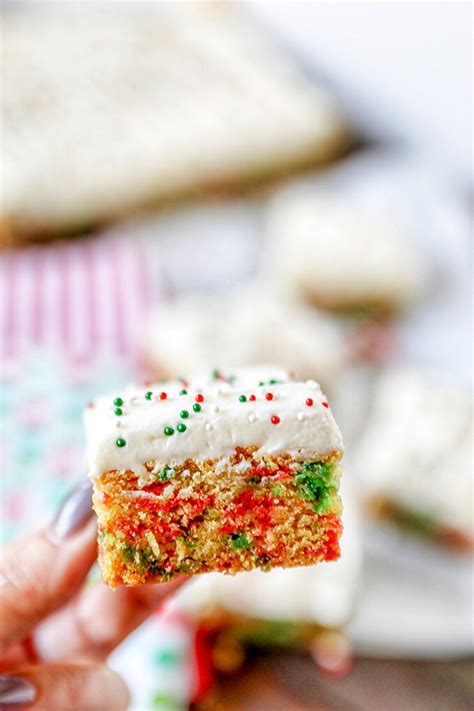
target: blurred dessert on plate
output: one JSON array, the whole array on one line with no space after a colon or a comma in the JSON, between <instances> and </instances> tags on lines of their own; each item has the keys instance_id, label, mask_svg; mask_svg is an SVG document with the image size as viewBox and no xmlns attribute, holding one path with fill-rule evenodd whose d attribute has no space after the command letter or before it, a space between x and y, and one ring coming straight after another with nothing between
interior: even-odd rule
<instances>
[{"instance_id":1,"label":"blurred dessert on plate","mask_svg":"<svg viewBox=\"0 0 474 711\"><path fill-rule=\"evenodd\" d=\"M472 442L472 403L467 392L443 381L409 369L390 369L380 376L367 420L367 425L356 452L356 467L369 511L377 518L395 523L434 542L462 551L473 550L474 540Z\"/></svg>"},{"instance_id":2,"label":"blurred dessert on plate","mask_svg":"<svg viewBox=\"0 0 474 711\"><path fill-rule=\"evenodd\" d=\"M265 262L268 282L288 298L304 302L345 316L386 318L394 315L416 302L422 291L425 279L425 269L421 256L405 234L386 215L373 213L346 199L325 195L311 187L291 186L278 192L270 203L267 218L267 257Z\"/></svg>"},{"instance_id":3,"label":"blurred dessert on plate","mask_svg":"<svg viewBox=\"0 0 474 711\"><path fill-rule=\"evenodd\" d=\"M172 301L159 305L149 320L143 341L146 359L156 377L177 377L183 373L195 374L208 368L210 364L232 363L243 366L261 362L284 366L298 379L316 379L326 390L330 390L347 365L346 337L340 325L323 312L298 304L290 304L254 285L221 292L188 292Z\"/></svg>"},{"instance_id":4,"label":"blurred dessert on plate","mask_svg":"<svg viewBox=\"0 0 474 711\"><path fill-rule=\"evenodd\" d=\"M243 9L231 3L56 3L9 4L2 16L2 159L1 243L12 244L30 238L84 231L153 204L205 191L234 189L292 169L328 161L344 151L348 144L348 127L332 97L306 77L286 54L249 20Z\"/></svg>"}]
</instances>

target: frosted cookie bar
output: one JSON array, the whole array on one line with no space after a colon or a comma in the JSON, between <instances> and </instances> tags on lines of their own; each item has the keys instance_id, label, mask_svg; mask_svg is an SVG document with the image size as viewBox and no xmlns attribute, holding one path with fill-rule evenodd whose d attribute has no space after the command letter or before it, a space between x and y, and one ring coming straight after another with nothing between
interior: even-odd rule
<instances>
[{"instance_id":1,"label":"frosted cookie bar","mask_svg":"<svg viewBox=\"0 0 474 711\"><path fill-rule=\"evenodd\" d=\"M128 389L122 393L98 399L86 412L89 471L94 483L94 507L98 517L99 537L99 561L104 579L110 586L130 585L167 580L176 575L216 571L230 573L257 568L288 567L338 559L341 505L338 493L342 439L324 395L315 381L293 382L282 371L266 368L247 368L179 381Z\"/></svg>"},{"instance_id":2,"label":"frosted cookie bar","mask_svg":"<svg viewBox=\"0 0 474 711\"><path fill-rule=\"evenodd\" d=\"M175 377L183 372L190 373L202 372L209 363L234 363L237 367L263 362L285 367L299 379L315 378L327 391L345 368L348 361L345 335L339 324L327 314L300 304L287 304L255 286L218 293L208 294L200 292L187 294L157 308L147 325L145 342L146 354L153 371L161 377Z\"/></svg>"},{"instance_id":3,"label":"frosted cookie bar","mask_svg":"<svg viewBox=\"0 0 474 711\"><path fill-rule=\"evenodd\" d=\"M267 263L269 280L277 286L287 298L305 301L315 306L348 316L392 316L412 303L420 296L426 275L420 255L405 234L386 216L365 211L354 202L323 196L313 189L303 187L285 189L276 195L270 206L267 218Z\"/></svg>"},{"instance_id":4,"label":"frosted cookie bar","mask_svg":"<svg viewBox=\"0 0 474 711\"><path fill-rule=\"evenodd\" d=\"M367 427L357 452L357 466L368 507L374 516L397 523L405 529L422 535L433 541L461 550L471 550L474 543L474 529L472 499L474 490L472 464L472 407L468 393L414 371L394 370L382 376L376 389L372 410L369 414Z\"/></svg>"},{"instance_id":5,"label":"frosted cookie bar","mask_svg":"<svg viewBox=\"0 0 474 711\"><path fill-rule=\"evenodd\" d=\"M0 242L7 243L60 233L84 231L145 207L204 192L225 192L302 166L326 162L347 149L349 132L335 101L320 87L313 85L285 54L234 3L120 3L94 2L63 5L26 3L2 17L2 64L7 68L2 78L2 202L0 206Z\"/></svg>"}]
</instances>

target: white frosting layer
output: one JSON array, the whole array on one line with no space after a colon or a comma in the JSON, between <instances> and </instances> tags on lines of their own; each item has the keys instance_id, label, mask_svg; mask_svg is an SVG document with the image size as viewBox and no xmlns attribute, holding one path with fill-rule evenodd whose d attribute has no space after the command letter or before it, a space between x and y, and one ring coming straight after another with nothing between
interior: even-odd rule
<instances>
[{"instance_id":1,"label":"white frosting layer","mask_svg":"<svg viewBox=\"0 0 474 711\"><path fill-rule=\"evenodd\" d=\"M287 452L303 457L310 456L315 457L342 450L342 438L326 400L318 384L313 381L301 382L290 381L284 370L266 367L254 367L226 371L221 374L224 379L215 379L212 374L194 378L185 386L179 381L128 388L97 400L85 413L89 473L93 478L106 470L132 470L140 474L145 472L144 463L151 461L171 465L190 459L202 461L228 456L235 448L256 446L260 454ZM123 400L122 415L116 416L114 401L118 396ZM186 426L185 432L178 432L178 424ZM203 395L203 402L196 403L197 394ZM119 447L116 440L125 440L124 446ZM164 432L169 426L173 431L170 436ZM160 399L160 392L166 393L166 399ZM200 406L201 410L195 413L193 406ZM145 397L146 392L152 392L151 399ZM245 396L247 401L241 402L239 396ZM185 387L187 394L179 394ZM250 395L255 395L255 401L250 400ZM269 380L279 381L270 385ZM184 410L189 416L181 416Z\"/></svg>"},{"instance_id":2,"label":"white frosting layer","mask_svg":"<svg viewBox=\"0 0 474 711\"><path fill-rule=\"evenodd\" d=\"M379 382L367 428L357 452L357 468L367 497L380 496L388 499L404 509L426 516L444 526L462 531L468 538L474 538L474 521L472 505L474 490L472 463L472 406L468 394L447 384L408 370L395 370L385 374Z\"/></svg>"},{"instance_id":3,"label":"white frosting layer","mask_svg":"<svg viewBox=\"0 0 474 711\"><path fill-rule=\"evenodd\" d=\"M151 319L146 332L146 347L154 365L171 378L183 372L191 374L201 372L211 363L232 363L236 366L262 362L276 364L290 369L298 379L314 378L327 387L339 376L346 362L346 353L344 336L340 325L324 313L296 304L283 303L257 286L253 285L221 294L194 293L185 295L175 301L160 307Z\"/></svg>"}]
</instances>

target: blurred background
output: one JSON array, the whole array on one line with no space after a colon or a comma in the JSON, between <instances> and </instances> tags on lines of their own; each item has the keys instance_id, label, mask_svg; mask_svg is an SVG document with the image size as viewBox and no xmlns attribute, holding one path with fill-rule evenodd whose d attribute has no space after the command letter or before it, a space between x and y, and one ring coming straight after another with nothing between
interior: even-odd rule
<instances>
[{"instance_id":1,"label":"blurred background","mask_svg":"<svg viewBox=\"0 0 474 711\"><path fill-rule=\"evenodd\" d=\"M166 610L161 610L112 655L110 663L123 674L132 691L134 711L193 709L421 711L471 709L474 694L472 394L472 73L472 4L467 2L6 2L2 3L0 268L2 537L5 542L46 521L67 493L85 474L81 412L92 398L129 380L171 377L206 369L252 363L280 363L301 378L321 381L346 439L344 490L345 524L341 561L313 568L225 578L203 576Z\"/></svg>"}]
</instances>

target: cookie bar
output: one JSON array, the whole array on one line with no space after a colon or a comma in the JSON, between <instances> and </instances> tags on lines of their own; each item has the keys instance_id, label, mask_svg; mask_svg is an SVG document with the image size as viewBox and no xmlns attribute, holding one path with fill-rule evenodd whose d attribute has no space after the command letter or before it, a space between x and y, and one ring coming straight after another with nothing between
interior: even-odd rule
<instances>
[{"instance_id":1,"label":"cookie bar","mask_svg":"<svg viewBox=\"0 0 474 711\"><path fill-rule=\"evenodd\" d=\"M266 262L270 279L288 299L302 301L341 315L359 318L375 317L384 318L394 316L416 301L420 296L426 281L426 270L421 257L407 234L386 215L365 210L354 200L323 196L314 188L298 186L285 189L276 195L270 206L267 218L268 249Z\"/></svg>"},{"instance_id":2,"label":"cookie bar","mask_svg":"<svg viewBox=\"0 0 474 711\"><path fill-rule=\"evenodd\" d=\"M408 531L453 549L469 551L474 548L474 524L472 512L474 485L472 469L472 407L468 393L452 385L413 370L394 369L383 374L376 387L373 405L368 417L366 430L358 447L356 462L367 507L375 518L394 523Z\"/></svg>"},{"instance_id":3,"label":"cookie bar","mask_svg":"<svg viewBox=\"0 0 474 711\"><path fill-rule=\"evenodd\" d=\"M231 362L236 366L247 366L257 361L286 367L299 379L315 378L328 392L344 370L348 360L345 334L339 324L326 313L298 304L288 304L254 285L252 286L216 293L192 292L159 307L150 319L144 338L147 358L152 370L162 377L176 377L180 372L193 373L202 372L209 362L226 363Z\"/></svg>"},{"instance_id":4,"label":"cookie bar","mask_svg":"<svg viewBox=\"0 0 474 711\"><path fill-rule=\"evenodd\" d=\"M304 166L327 162L347 149L349 131L335 100L323 89L309 81L285 52L280 50L235 3L111 3L99 2L62 5L42 3L39 9L28 3L2 16L2 62L8 69L2 78L2 202L0 206L0 245L59 234L83 232L144 208L186 197L228 192Z\"/></svg>"},{"instance_id":5,"label":"cookie bar","mask_svg":"<svg viewBox=\"0 0 474 711\"><path fill-rule=\"evenodd\" d=\"M129 389L123 393L97 400L86 412L89 471L94 483L94 507L98 517L100 565L104 579L110 586L131 585L167 580L181 573L192 574L213 571L233 573L246 569L300 566L338 558L341 504L338 493L342 439L325 397L315 381L292 382L284 371L264 367L212 373L208 376Z\"/></svg>"}]
</instances>

